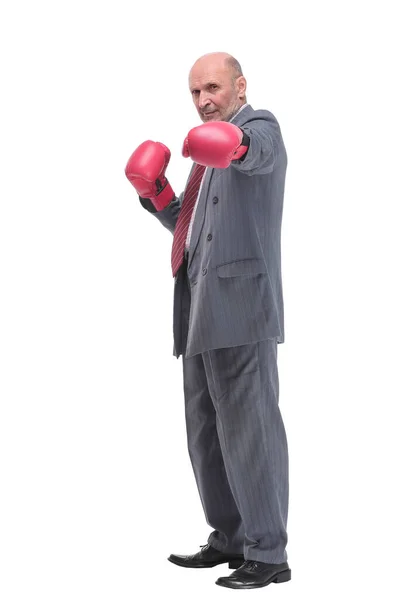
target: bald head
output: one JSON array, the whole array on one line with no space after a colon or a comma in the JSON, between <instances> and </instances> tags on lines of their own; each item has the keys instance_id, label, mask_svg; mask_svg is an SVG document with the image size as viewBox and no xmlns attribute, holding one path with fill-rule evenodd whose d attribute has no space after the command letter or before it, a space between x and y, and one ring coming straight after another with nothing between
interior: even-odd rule
<instances>
[{"instance_id":1,"label":"bald head","mask_svg":"<svg viewBox=\"0 0 400 600\"><path fill-rule=\"evenodd\" d=\"M196 60L189 74L189 81L193 71L203 68L215 68L230 72L232 78L236 78L243 75L241 67L238 61L230 54L223 52L215 52L206 54Z\"/></svg>"},{"instance_id":2,"label":"bald head","mask_svg":"<svg viewBox=\"0 0 400 600\"><path fill-rule=\"evenodd\" d=\"M220 52L215 52L204 55L196 60L189 73L189 88L195 105L201 119L205 122L213 120L221 120L228 121L246 101L246 81L243 76L241 67L238 61L228 53Z\"/></svg>"}]
</instances>

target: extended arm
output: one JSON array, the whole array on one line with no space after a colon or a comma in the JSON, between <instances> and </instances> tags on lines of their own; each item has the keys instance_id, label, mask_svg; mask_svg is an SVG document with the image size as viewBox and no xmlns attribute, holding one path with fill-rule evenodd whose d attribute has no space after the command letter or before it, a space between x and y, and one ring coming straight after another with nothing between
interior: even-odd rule
<instances>
[{"instance_id":1,"label":"extended arm","mask_svg":"<svg viewBox=\"0 0 400 600\"><path fill-rule=\"evenodd\" d=\"M258 118L248 122L240 128L231 123L221 121L209 122L194 128L190 130L184 143L182 152L185 157L190 156L194 161L204 165L216 168L226 168L230 166L248 175L269 173L273 170L282 140L279 126L276 121Z\"/></svg>"}]
</instances>

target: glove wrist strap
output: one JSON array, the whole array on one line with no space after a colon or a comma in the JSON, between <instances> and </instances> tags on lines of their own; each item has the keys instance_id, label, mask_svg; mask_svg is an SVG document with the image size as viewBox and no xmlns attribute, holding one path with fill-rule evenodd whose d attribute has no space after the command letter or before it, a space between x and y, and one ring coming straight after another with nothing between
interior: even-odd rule
<instances>
[{"instance_id":1,"label":"glove wrist strap","mask_svg":"<svg viewBox=\"0 0 400 600\"><path fill-rule=\"evenodd\" d=\"M232 160L236 160L243 159L249 148L250 143L250 139L248 135L241 129L241 130L243 134L243 138L241 144L237 149L234 154Z\"/></svg>"},{"instance_id":2,"label":"glove wrist strap","mask_svg":"<svg viewBox=\"0 0 400 600\"><path fill-rule=\"evenodd\" d=\"M151 198L152 203L158 211L163 210L171 201L175 196L174 192L167 179L165 179L165 184L157 194L156 196ZM160 180L157 180L157 185Z\"/></svg>"}]
</instances>

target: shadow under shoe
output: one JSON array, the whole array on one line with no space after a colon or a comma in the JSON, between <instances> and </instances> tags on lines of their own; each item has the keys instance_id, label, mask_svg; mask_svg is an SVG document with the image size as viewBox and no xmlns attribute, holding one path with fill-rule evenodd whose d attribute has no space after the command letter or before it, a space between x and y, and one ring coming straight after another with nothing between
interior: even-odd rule
<instances>
[{"instance_id":1,"label":"shadow under shoe","mask_svg":"<svg viewBox=\"0 0 400 600\"><path fill-rule=\"evenodd\" d=\"M200 546L201 550L195 554L189 555L181 555L171 554L168 559L171 562L179 566L194 568L208 568L216 566L220 564L228 563L229 568L236 569L242 565L244 561L244 554L232 554L224 553L216 549L209 544L204 545Z\"/></svg>"}]
</instances>

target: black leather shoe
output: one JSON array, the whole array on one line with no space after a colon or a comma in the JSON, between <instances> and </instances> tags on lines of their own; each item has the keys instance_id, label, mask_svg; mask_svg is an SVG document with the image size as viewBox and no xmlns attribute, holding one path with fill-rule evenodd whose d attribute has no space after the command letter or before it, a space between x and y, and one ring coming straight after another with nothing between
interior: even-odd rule
<instances>
[{"instance_id":1,"label":"black leather shoe","mask_svg":"<svg viewBox=\"0 0 400 600\"><path fill-rule=\"evenodd\" d=\"M263 587L271 583L277 583L286 582L291 579L291 571L288 566L287 562L279 564L269 564L257 561L250 560L246 560L242 565L229 576L219 578L215 583L221 586L237 589L247 589Z\"/></svg>"},{"instance_id":2,"label":"black leather shoe","mask_svg":"<svg viewBox=\"0 0 400 600\"><path fill-rule=\"evenodd\" d=\"M210 544L201 545L201 550L195 554L191 555L179 555L171 554L168 559L171 562L179 566L195 568L208 568L228 562L230 568L237 569L244 561L244 554L232 554L224 553L214 548Z\"/></svg>"}]
</instances>

